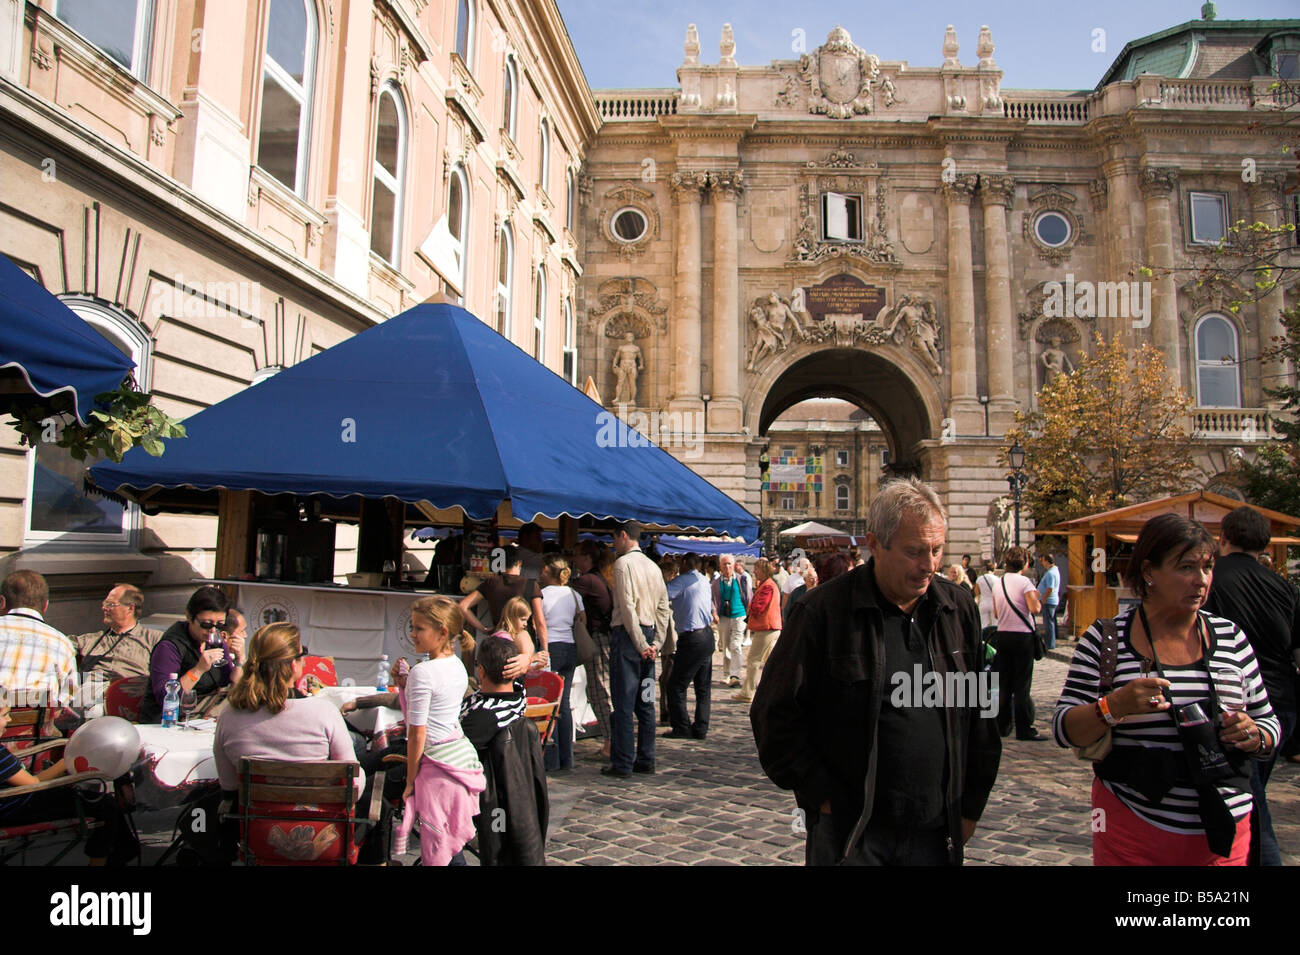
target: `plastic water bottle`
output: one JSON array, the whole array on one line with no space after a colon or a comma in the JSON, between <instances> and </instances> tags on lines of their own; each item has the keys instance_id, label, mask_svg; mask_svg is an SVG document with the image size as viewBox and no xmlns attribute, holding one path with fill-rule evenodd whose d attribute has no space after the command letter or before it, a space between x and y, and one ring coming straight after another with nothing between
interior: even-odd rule
<instances>
[{"instance_id":1,"label":"plastic water bottle","mask_svg":"<svg viewBox=\"0 0 1300 955\"><path fill-rule=\"evenodd\" d=\"M163 728L173 728L177 725L180 708L181 686L176 673L170 673L169 678L165 686L165 695L163 703L161 724Z\"/></svg>"},{"instance_id":2,"label":"plastic water bottle","mask_svg":"<svg viewBox=\"0 0 1300 955\"><path fill-rule=\"evenodd\" d=\"M378 664L378 670L376 678L376 687L379 692L387 692L389 676L389 668L388 655L382 655Z\"/></svg>"}]
</instances>

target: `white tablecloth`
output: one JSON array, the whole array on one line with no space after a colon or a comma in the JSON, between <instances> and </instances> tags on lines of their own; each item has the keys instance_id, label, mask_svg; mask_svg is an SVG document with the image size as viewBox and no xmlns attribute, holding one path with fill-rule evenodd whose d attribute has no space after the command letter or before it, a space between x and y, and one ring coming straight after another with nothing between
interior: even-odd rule
<instances>
[{"instance_id":1,"label":"white tablecloth","mask_svg":"<svg viewBox=\"0 0 1300 955\"><path fill-rule=\"evenodd\" d=\"M163 809L180 805L197 789L210 787L218 779L213 751L216 731L209 721L203 721L204 729L163 728L159 725L141 724L136 726L142 741L142 758L133 771L137 803L144 809Z\"/></svg>"},{"instance_id":2,"label":"white tablecloth","mask_svg":"<svg viewBox=\"0 0 1300 955\"><path fill-rule=\"evenodd\" d=\"M398 708L388 707L374 707L356 710L345 715L345 721L353 728L369 736L384 732L399 724L403 719L402 711ZM345 702L367 696L374 695L380 692L374 687L346 686L323 687L316 696L326 699L336 706L340 706Z\"/></svg>"}]
</instances>

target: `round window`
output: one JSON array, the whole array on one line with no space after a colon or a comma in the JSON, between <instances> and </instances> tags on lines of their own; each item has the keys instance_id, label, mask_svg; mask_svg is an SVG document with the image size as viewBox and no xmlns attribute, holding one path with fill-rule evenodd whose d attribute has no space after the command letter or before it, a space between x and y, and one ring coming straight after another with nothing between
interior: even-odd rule
<instances>
[{"instance_id":1,"label":"round window","mask_svg":"<svg viewBox=\"0 0 1300 955\"><path fill-rule=\"evenodd\" d=\"M644 236L648 228L648 222L644 213L637 209L628 207L620 210L614 214L611 220L611 231L617 240L625 242L635 242Z\"/></svg>"},{"instance_id":2,"label":"round window","mask_svg":"<svg viewBox=\"0 0 1300 955\"><path fill-rule=\"evenodd\" d=\"M1067 218L1058 212L1048 211L1039 215L1035 221L1034 228L1037 238L1044 244L1050 247L1059 247L1064 245L1070 240L1072 233L1070 222Z\"/></svg>"}]
</instances>

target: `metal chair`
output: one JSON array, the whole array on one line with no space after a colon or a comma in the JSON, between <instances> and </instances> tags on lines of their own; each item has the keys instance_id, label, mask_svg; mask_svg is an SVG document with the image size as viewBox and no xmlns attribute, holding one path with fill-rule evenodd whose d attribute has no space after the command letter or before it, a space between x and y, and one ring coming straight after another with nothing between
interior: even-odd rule
<instances>
[{"instance_id":1,"label":"metal chair","mask_svg":"<svg viewBox=\"0 0 1300 955\"><path fill-rule=\"evenodd\" d=\"M58 853L45 864L51 866L56 865L73 849L85 841L91 830L99 826L98 821L87 817L82 791L75 790L76 816L0 827L0 865L7 865L16 857L20 865L26 865L29 851L64 842ZM108 792L112 779L94 770L65 776L25 786L0 786L0 807L11 801L89 783L102 797ZM49 757L66 746L68 740L60 739L28 747L22 751L25 758L41 755Z\"/></svg>"}]
</instances>

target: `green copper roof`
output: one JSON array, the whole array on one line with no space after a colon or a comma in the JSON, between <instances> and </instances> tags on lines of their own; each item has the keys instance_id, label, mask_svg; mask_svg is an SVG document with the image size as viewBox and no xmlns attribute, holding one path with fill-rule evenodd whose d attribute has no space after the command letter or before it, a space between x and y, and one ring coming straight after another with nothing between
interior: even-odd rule
<instances>
[{"instance_id":1,"label":"green copper roof","mask_svg":"<svg viewBox=\"0 0 1300 955\"><path fill-rule=\"evenodd\" d=\"M1125 46L1097 85L1097 90L1113 82L1132 79L1142 72L1167 76L1178 76L1194 61L1197 35L1232 32L1257 35L1261 38L1268 33L1280 30L1300 30L1300 19L1284 20L1192 20L1129 42Z\"/></svg>"}]
</instances>

